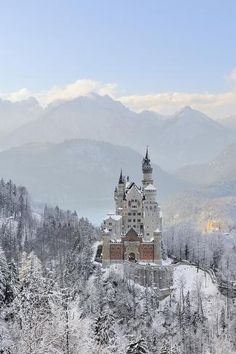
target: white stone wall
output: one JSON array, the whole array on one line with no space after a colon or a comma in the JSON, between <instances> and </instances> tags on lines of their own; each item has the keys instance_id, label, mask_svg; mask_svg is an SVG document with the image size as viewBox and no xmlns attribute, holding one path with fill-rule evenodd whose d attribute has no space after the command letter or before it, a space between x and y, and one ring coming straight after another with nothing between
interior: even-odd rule
<instances>
[{"instance_id":1,"label":"white stone wall","mask_svg":"<svg viewBox=\"0 0 236 354\"><path fill-rule=\"evenodd\" d=\"M116 239L120 239L122 230L122 218L118 218L118 216L116 215L112 216L108 216L104 221L104 228L108 230L111 236L111 238Z\"/></svg>"}]
</instances>

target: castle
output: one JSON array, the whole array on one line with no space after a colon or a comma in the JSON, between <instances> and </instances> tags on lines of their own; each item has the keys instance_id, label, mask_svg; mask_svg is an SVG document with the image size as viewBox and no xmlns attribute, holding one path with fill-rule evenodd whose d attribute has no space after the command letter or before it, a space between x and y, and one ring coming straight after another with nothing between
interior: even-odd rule
<instances>
[{"instance_id":1,"label":"castle","mask_svg":"<svg viewBox=\"0 0 236 354\"><path fill-rule=\"evenodd\" d=\"M103 223L103 233L102 237L103 241L102 262L104 267L108 266L112 263L119 263L123 261L129 261L137 263L143 262L148 263L153 263L158 265L162 264L161 248L162 226L162 219L161 210L156 200L156 189L153 183L152 168L147 147L145 158L144 156L142 163L142 170L143 174L142 187L137 186L134 182L130 182L129 177L124 177L121 170L118 184L114 191L115 209L115 213L108 214Z\"/></svg>"},{"instance_id":2,"label":"castle","mask_svg":"<svg viewBox=\"0 0 236 354\"><path fill-rule=\"evenodd\" d=\"M142 187L138 187L134 182L130 182L128 177L124 177L121 170L118 184L114 191L115 209L115 213L108 214L103 223L102 244L102 263L103 267L107 267L115 263L124 264L124 276L143 286L150 286L155 288L157 295L161 298L170 294L173 283L173 265L163 265L162 258L162 217L161 210L156 200L156 189L153 183L152 171L153 172L147 148L146 154L142 162L142 170L143 174Z\"/></svg>"}]
</instances>

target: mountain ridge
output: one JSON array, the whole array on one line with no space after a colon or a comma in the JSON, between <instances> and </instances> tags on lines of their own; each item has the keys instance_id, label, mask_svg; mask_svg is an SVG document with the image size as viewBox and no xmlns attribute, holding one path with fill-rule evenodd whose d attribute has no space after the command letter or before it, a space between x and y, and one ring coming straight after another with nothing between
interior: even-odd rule
<instances>
[{"instance_id":1,"label":"mountain ridge","mask_svg":"<svg viewBox=\"0 0 236 354\"><path fill-rule=\"evenodd\" d=\"M160 165L166 170L172 171L189 163L199 163L207 161L212 158L231 142L236 142L236 136L228 129L200 112L196 111L189 107L185 107L174 115L164 119L162 115L154 112L147 112L135 113L119 102L114 100L110 97L95 94L84 97L80 97L70 101L64 101L48 106L37 120L27 123L1 139L1 150L31 142L48 142L59 143L65 140L78 139L87 139L110 142L117 145L128 146L142 154L143 146L150 145L153 151L153 161Z\"/></svg>"}]
</instances>

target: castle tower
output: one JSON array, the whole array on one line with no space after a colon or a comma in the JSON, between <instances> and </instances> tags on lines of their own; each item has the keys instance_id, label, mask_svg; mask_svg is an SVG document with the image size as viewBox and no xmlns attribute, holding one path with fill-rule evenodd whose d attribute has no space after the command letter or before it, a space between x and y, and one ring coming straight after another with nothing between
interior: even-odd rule
<instances>
[{"instance_id":1,"label":"castle tower","mask_svg":"<svg viewBox=\"0 0 236 354\"><path fill-rule=\"evenodd\" d=\"M154 245L154 263L159 264L159 265L162 264L162 258L161 245L162 233L160 229L158 227L154 232L154 241L153 239Z\"/></svg>"},{"instance_id":2,"label":"castle tower","mask_svg":"<svg viewBox=\"0 0 236 354\"><path fill-rule=\"evenodd\" d=\"M147 146L146 150L146 154L144 158L143 159L142 164L143 179L142 181L144 190L150 183L152 186L153 182L152 173L153 170L150 162L148 148Z\"/></svg>"},{"instance_id":3,"label":"castle tower","mask_svg":"<svg viewBox=\"0 0 236 354\"><path fill-rule=\"evenodd\" d=\"M110 234L108 230L106 229L103 230L102 239L103 243L102 258L102 263L103 267L106 267L110 265Z\"/></svg>"},{"instance_id":4,"label":"castle tower","mask_svg":"<svg viewBox=\"0 0 236 354\"><path fill-rule=\"evenodd\" d=\"M115 197L116 209L116 213L120 215L123 207L123 202L125 191L125 182L126 184L125 178L123 175L122 170L121 170L119 179L118 184L118 185L115 190L114 197Z\"/></svg>"}]
</instances>

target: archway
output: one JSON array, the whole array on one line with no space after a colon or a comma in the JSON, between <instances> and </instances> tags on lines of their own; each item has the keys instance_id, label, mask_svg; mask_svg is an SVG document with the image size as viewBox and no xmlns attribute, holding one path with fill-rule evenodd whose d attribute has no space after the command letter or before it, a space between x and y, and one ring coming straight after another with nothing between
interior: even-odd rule
<instances>
[{"instance_id":1,"label":"archway","mask_svg":"<svg viewBox=\"0 0 236 354\"><path fill-rule=\"evenodd\" d=\"M129 252L128 260L131 262L135 262L136 258L135 257L135 253L131 252L130 254Z\"/></svg>"}]
</instances>

